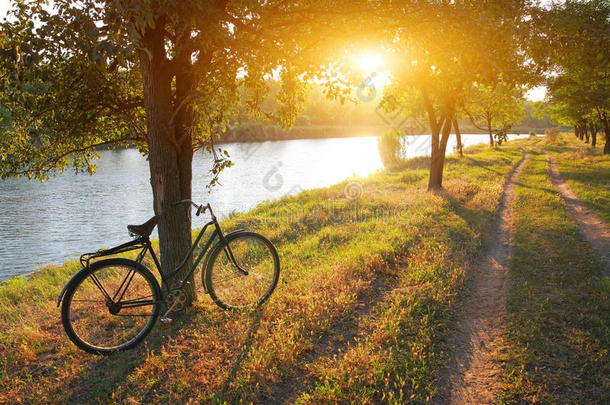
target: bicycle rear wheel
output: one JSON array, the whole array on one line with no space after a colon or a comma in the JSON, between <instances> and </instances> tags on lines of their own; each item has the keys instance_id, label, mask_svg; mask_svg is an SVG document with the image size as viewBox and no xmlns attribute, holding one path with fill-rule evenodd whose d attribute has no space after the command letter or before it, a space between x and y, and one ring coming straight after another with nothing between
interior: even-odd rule
<instances>
[{"instance_id":1,"label":"bicycle rear wheel","mask_svg":"<svg viewBox=\"0 0 610 405\"><path fill-rule=\"evenodd\" d=\"M261 235L256 233L246 231L226 235L226 242L220 241L211 253L204 275L204 282L208 292L215 303L224 309L240 309L260 305L272 294L278 283L280 270L279 257L275 248L270 241Z\"/></svg>"},{"instance_id":2,"label":"bicycle rear wheel","mask_svg":"<svg viewBox=\"0 0 610 405\"><path fill-rule=\"evenodd\" d=\"M161 301L161 292L156 279L148 269L134 261L123 259L110 259L94 263L69 285L62 303L62 323L69 338L80 348L91 353L106 354L131 348L140 342L150 332L159 314Z\"/></svg>"}]
</instances>

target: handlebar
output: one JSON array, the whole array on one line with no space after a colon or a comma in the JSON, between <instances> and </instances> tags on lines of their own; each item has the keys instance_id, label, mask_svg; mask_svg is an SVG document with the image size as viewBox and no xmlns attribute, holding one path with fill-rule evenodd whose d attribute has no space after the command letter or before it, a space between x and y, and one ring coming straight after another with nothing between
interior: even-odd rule
<instances>
[{"instance_id":1,"label":"handlebar","mask_svg":"<svg viewBox=\"0 0 610 405\"><path fill-rule=\"evenodd\" d=\"M196 215L197 217L201 214L206 212L208 209L213 216L212 210L209 203L205 205L201 204L202 205L197 205L196 203L189 199L184 199L186 200L181 200L174 203L172 204L175 205L187 203L197 208Z\"/></svg>"}]
</instances>

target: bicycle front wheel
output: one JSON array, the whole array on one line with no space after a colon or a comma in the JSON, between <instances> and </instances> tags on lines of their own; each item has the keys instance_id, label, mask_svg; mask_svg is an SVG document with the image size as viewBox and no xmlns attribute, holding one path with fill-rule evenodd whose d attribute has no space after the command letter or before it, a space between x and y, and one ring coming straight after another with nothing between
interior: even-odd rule
<instances>
[{"instance_id":1,"label":"bicycle front wheel","mask_svg":"<svg viewBox=\"0 0 610 405\"><path fill-rule=\"evenodd\" d=\"M161 297L160 288L153 274L142 265L130 260L122 259L110 259L94 263L69 285L62 303L62 323L69 338L80 348L91 353L106 354L131 348L140 342L152 329L160 311Z\"/></svg>"},{"instance_id":2,"label":"bicycle front wheel","mask_svg":"<svg viewBox=\"0 0 610 405\"><path fill-rule=\"evenodd\" d=\"M242 309L259 305L269 298L277 285L279 279L280 267L279 259L276 249L270 241L260 234L245 231L227 235L225 238L226 242L220 241L211 253L204 276L204 284L215 303L224 309Z\"/></svg>"}]
</instances>

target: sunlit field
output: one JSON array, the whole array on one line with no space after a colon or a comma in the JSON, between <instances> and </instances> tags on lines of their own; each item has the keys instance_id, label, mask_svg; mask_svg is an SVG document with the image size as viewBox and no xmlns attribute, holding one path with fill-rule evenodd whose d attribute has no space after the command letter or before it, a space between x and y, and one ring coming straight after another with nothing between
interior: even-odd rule
<instances>
[{"instance_id":1,"label":"sunlit field","mask_svg":"<svg viewBox=\"0 0 610 405\"><path fill-rule=\"evenodd\" d=\"M2 381L3 402L44 398L49 401L128 401L144 398L148 401L245 401L264 402L282 397L307 403L343 401L374 402L386 399L423 401L433 395L435 375L445 356L441 340L452 323L452 309L468 268L481 247L495 211L505 176L521 156L518 146L512 145L494 151L482 146L467 152L464 159L449 157L445 195L426 194L426 157L405 162L400 168L365 178L355 178L331 188L305 192L276 202L263 204L248 214L238 215L222 225L228 229L247 227L267 235L278 248L282 265L280 285L263 309L249 313L223 312L205 295L171 326L156 325L144 346L102 359L80 351L63 335L55 300L67 277L76 270L76 262L38 272L32 280L10 282L0 292L3 343L13 349L2 353L3 374ZM346 186L355 181L362 186L363 194L352 200L346 198ZM29 304L23 305L23 297L28 297Z\"/></svg>"},{"instance_id":2,"label":"sunlit field","mask_svg":"<svg viewBox=\"0 0 610 405\"><path fill-rule=\"evenodd\" d=\"M337 0L332 2L287 0L193 1L0 0L0 405L40 403L185 404L608 404L610 399L610 4L608 0L433 1Z\"/></svg>"}]
</instances>

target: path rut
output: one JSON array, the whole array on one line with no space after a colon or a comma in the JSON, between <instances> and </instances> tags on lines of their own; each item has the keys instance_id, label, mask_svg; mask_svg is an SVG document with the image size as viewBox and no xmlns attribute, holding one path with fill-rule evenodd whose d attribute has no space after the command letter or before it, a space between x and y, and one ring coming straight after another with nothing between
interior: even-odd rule
<instances>
[{"instance_id":1,"label":"path rut","mask_svg":"<svg viewBox=\"0 0 610 405\"><path fill-rule=\"evenodd\" d=\"M461 322L458 328L449 338L448 343L453 350L448 367L441 372L440 389L433 402L440 404L490 404L494 402L501 387L501 365L495 360L506 345L504 337L507 321L506 308L509 274L509 266L512 254L513 216L512 206L515 199L515 183L528 157L527 151L523 150L523 158L513 171L506 182L498 213L489 237L488 242L477 262L473 273L466 284L467 294L459 308Z\"/></svg>"},{"instance_id":2,"label":"path rut","mask_svg":"<svg viewBox=\"0 0 610 405\"><path fill-rule=\"evenodd\" d=\"M581 231L604 263L605 275L610 277L610 230L605 222L601 219L583 203L571 189L561 176L559 171L552 156L545 152L549 163L550 175L553 184L558 189L579 227Z\"/></svg>"}]
</instances>

